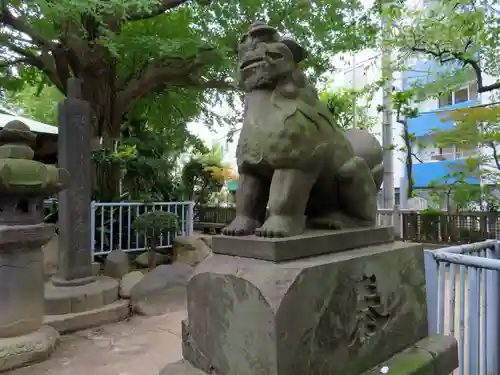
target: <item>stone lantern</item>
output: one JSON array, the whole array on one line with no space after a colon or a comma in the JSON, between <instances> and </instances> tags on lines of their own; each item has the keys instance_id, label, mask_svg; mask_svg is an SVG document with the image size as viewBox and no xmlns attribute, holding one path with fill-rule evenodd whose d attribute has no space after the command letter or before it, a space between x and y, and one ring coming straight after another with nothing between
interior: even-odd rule
<instances>
[{"instance_id":1,"label":"stone lantern","mask_svg":"<svg viewBox=\"0 0 500 375\"><path fill-rule=\"evenodd\" d=\"M32 160L35 153L32 148L37 136L30 131L29 127L20 121L15 120L6 124L0 132L0 308L0 372L47 358L53 351L58 341L59 334L51 327L43 325L44 315L44 283L42 246L50 240L54 233L54 226L43 222L43 198L58 192L63 189L63 183L68 180L67 171Z\"/></svg>"}]
</instances>

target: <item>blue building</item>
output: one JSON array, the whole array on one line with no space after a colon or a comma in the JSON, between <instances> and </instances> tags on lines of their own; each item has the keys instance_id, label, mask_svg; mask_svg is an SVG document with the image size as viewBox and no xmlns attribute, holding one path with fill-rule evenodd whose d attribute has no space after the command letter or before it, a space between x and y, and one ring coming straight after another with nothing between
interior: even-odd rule
<instances>
[{"instance_id":1,"label":"blue building","mask_svg":"<svg viewBox=\"0 0 500 375\"><path fill-rule=\"evenodd\" d=\"M433 180L446 184L453 183L452 179L444 179L443 177L449 174L454 165L458 165L466 158L472 156L478 152L478 148L470 149L462 149L457 145L444 148L437 147L432 132L449 129L454 126L453 122L442 122L442 112L454 109L471 107L480 104L475 80L471 79L471 82L438 99L431 99L421 105L419 116L408 120L408 130L417 137L417 141L412 150L416 156L413 161L414 162L412 171L415 189L427 189ZM431 60L419 59L412 64L412 69L404 72L402 77L403 89L407 90L415 83L423 83L435 80L438 74L447 69L453 69L453 67L444 67ZM479 179L471 178L468 182L472 184L480 184Z\"/></svg>"}]
</instances>

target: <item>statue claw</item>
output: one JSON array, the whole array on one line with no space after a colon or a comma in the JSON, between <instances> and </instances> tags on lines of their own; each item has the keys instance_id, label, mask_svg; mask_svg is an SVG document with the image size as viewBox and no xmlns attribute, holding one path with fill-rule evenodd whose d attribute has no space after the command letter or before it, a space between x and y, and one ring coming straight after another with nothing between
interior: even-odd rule
<instances>
[{"instance_id":1,"label":"statue claw","mask_svg":"<svg viewBox=\"0 0 500 375\"><path fill-rule=\"evenodd\" d=\"M222 234L229 236L245 236L253 234L256 228L260 227L260 223L256 220L246 216L236 216L230 224L226 227L222 229Z\"/></svg>"}]
</instances>

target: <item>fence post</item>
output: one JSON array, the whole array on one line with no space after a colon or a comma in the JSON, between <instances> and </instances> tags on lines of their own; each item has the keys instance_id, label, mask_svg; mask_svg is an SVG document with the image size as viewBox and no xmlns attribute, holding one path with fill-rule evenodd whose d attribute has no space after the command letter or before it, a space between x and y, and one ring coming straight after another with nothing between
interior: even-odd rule
<instances>
[{"instance_id":1,"label":"fence post","mask_svg":"<svg viewBox=\"0 0 500 375\"><path fill-rule=\"evenodd\" d=\"M500 284L500 278L499 271L486 270L482 270L482 272L486 272L486 296L487 300L486 307L486 324L488 328L485 339L487 351L486 356L486 363L485 365L487 374L497 375L500 374L500 355L499 351L500 341L500 306L499 302ZM500 242L497 241L494 247L494 251L487 250L489 258L500 259Z\"/></svg>"},{"instance_id":2,"label":"fence post","mask_svg":"<svg viewBox=\"0 0 500 375\"><path fill-rule=\"evenodd\" d=\"M401 239L402 232L401 229L401 214L400 207L399 205L395 205L393 209L392 217L392 221L394 228L394 232L396 239Z\"/></svg>"},{"instance_id":3,"label":"fence post","mask_svg":"<svg viewBox=\"0 0 500 375\"><path fill-rule=\"evenodd\" d=\"M438 314L437 310L438 302L438 277L437 264L433 256L433 251L429 250L424 250L424 262L426 285L427 314L429 335L437 333L437 318Z\"/></svg>"},{"instance_id":4,"label":"fence post","mask_svg":"<svg viewBox=\"0 0 500 375\"><path fill-rule=\"evenodd\" d=\"M90 242L91 247L90 251L91 257L91 262L95 261L94 260L95 240L95 212L96 208L95 205L95 201L91 201L90 203L91 207L90 214L90 237L91 235Z\"/></svg>"},{"instance_id":5,"label":"fence post","mask_svg":"<svg viewBox=\"0 0 500 375\"><path fill-rule=\"evenodd\" d=\"M194 206L194 202L188 202L188 206L187 225L187 235L190 236L193 234L194 217L193 206Z\"/></svg>"}]
</instances>

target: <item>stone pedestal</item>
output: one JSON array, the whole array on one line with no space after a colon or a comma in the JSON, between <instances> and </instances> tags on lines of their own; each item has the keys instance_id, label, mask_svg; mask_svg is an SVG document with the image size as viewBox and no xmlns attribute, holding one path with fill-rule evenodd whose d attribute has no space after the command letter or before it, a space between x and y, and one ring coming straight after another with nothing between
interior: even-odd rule
<instances>
[{"instance_id":1,"label":"stone pedestal","mask_svg":"<svg viewBox=\"0 0 500 375\"><path fill-rule=\"evenodd\" d=\"M47 358L54 351L60 335L52 327L43 325L44 310L43 271L43 255L41 251L41 246L50 240L55 231L52 225L37 224L39 225L0 226L0 299L1 303L0 316L0 371L4 371Z\"/></svg>"},{"instance_id":2,"label":"stone pedestal","mask_svg":"<svg viewBox=\"0 0 500 375\"><path fill-rule=\"evenodd\" d=\"M161 375L211 373L222 375L249 375L262 374L285 375L360 375L425 338L428 332L427 323L423 245L391 241L387 227L352 231L349 237L345 231L307 232L303 235L284 239L259 239L253 236L241 238L213 237L214 256L206 259L197 267L188 285L188 319L183 324L183 354L185 361L169 365L162 371ZM238 243L256 256L274 261L225 255L238 253ZM354 249L348 245L350 237L361 246ZM282 246L282 252L270 252L266 250ZM287 245L292 252L285 257ZM250 250L249 242L253 242L255 246Z\"/></svg>"},{"instance_id":3,"label":"stone pedestal","mask_svg":"<svg viewBox=\"0 0 500 375\"><path fill-rule=\"evenodd\" d=\"M129 314L128 302L118 301L118 281L105 277L94 277L92 270L90 207L91 201L91 111L89 103L81 99L81 81L77 79L68 79L68 97L59 104L58 158L60 166L68 171L71 177L65 190L59 193L59 254L58 271L45 286L45 321L62 333L86 328L123 319Z\"/></svg>"},{"instance_id":4,"label":"stone pedestal","mask_svg":"<svg viewBox=\"0 0 500 375\"><path fill-rule=\"evenodd\" d=\"M0 372L12 369L29 363L47 358L53 351L58 341L59 334L51 327L43 325L44 315L44 272L42 246L50 240L54 234L54 225L43 224L43 210L42 197L61 190L65 172L32 160L34 152L31 147L37 138L24 123L17 121L10 121L0 132Z\"/></svg>"}]
</instances>

